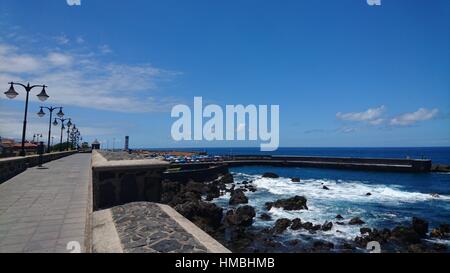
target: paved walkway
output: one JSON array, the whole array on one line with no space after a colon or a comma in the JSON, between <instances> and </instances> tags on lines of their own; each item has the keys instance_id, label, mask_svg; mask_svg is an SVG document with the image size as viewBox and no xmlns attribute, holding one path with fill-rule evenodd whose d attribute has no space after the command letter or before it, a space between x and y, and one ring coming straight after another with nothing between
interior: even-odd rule
<instances>
[{"instance_id":1,"label":"paved walkway","mask_svg":"<svg viewBox=\"0 0 450 273\"><path fill-rule=\"evenodd\" d=\"M67 252L67 244L74 241L80 244L81 252L85 252L85 247L89 202L89 190L91 154L76 154L71 156L54 161L45 164L44 168L31 168L0 185L0 252L36 252L40 253Z\"/></svg>"}]
</instances>

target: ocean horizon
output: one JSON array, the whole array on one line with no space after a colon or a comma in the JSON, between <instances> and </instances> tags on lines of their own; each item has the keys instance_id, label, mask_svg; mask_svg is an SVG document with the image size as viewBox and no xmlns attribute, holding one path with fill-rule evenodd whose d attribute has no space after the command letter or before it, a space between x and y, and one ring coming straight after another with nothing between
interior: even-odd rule
<instances>
[{"instance_id":1,"label":"ocean horizon","mask_svg":"<svg viewBox=\"0 0 450 273\"><path fill-rule=\"evenodd\" d=\"M159 150L163 151L168 150L206 152L211 155L272 155L313 156L336 157L348 157L371 158L388 158L403 159L407 158L416 159L431 159L434 164L443 164L450 165L450 147L442 147L281 147L275 151L271 152L263 152L257 147L185 147L179 148L175 147L171 148L133 148L136 150Z\"/></svg>"}]
</instances>

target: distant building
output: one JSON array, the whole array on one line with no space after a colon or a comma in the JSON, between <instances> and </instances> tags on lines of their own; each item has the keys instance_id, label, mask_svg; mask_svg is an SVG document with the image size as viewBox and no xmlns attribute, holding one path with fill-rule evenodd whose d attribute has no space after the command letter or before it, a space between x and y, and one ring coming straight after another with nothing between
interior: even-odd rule
<instances>
[{"instance_id":1,"label":"distant building","mask_svg":"<svg viewBox=\"0 0 450 273\"><path fill-rule=\"evenodd\" d=\"M29 154L29 153L33 154L37 152L38 145L28 141L24 143L24 148L26 153ZM22 148L22 143L15 143L13 146L13 150L18 153Z\"/></svg>"},{"instance_id":2,"label":"distant building","mask_svg":"<svg viewBox=\"0 0 450 273\"><path fill-rule=\"evenodd\" d=\"M125 139L125 143L124 150L127 151L129 150L129 136L126 136Z\"/></svg>"},{"instance_id":3,"label":"distant building","mask_svg":"<svg viewBox=\"0 0 450 273\"><path fill-rule=\"evenodd\" d=\"M96 138L95 140L91 145L92 149L95 150L100 150L100 143Z\"/></svg>"},{"instance_id":4,"label":"distant building","mask_svg":"<svg viewBox=\"0 0 450 273\"><path fill-rule=\"evenodd\" d=\"M11 139L7 139L3 138L0 137L0 157L7 157L12 155L13 151L13 149L12 148L15 143L15 141Z\"/></svg>"}]
</instances>

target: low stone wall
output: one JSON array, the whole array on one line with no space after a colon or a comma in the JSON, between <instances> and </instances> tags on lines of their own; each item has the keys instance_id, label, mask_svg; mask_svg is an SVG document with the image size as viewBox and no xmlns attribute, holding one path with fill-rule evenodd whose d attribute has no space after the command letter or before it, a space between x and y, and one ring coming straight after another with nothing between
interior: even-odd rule
<instances>
[{"instance_id":1,"label":"low stone wall","mask_svg":"<svg viewBox=\"0 0 450 273\"><path fill-rule=\"evenodd\" d=\"M162 174L167 168L169 163L159 160L153 159L131 160L108 160L102 156L101 152L93 150L92 159L93 191L93 209L94 211L132 202L140 201L159 202L161 194L161 186Z\"/></svg>"},{"instance_id":2,"label":"low stone wall","mask_svg":"<svg viewBox=\"0 0 450 273\"><path fill-rule=\"evenodd\" d=\"M32 155L30 156L20 157L4 158L0 159L0 184L17 175L24 171L28 168L33 167L39 165L40 159L40 155ZM69 151L67 152L60 152L45 154L41 157L44 164L45 163L55 160L77 153L77 151Z\"/></svg>"},{"instance_id":3,"label":"low stone wall","mask_svg":"<svg viewBox=\"0 0 450 273\"><path fill-rule=\"evenodd\" d=\"M210 236L181 215L169 206L161 204L145 202L135 202L99 211L93 212L93 252L96 253L229 253L231 252Z\"/></svg>"}]
</instances>

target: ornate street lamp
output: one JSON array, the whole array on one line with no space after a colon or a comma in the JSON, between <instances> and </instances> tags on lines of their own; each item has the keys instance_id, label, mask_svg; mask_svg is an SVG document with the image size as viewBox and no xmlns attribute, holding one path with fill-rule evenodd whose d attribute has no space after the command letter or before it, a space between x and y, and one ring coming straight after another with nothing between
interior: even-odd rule
<instances>
[{"instance_id":1,"label":"ornate street lamp","mask_svg":"<svg viewBox=\"0 0 450 273\"><path fill-rule=\"evenodd\" d=\"M39 143L39 139L43 137L43 135L39 133L38 134L34 134L33 137L33 143ZM37 141L35 141L36 139L37 137Z\"/></svg>"},{"instance_id":2,"label":"ornate street lamp","mask_svg":"<svg viewBox=\"0 0 450 273\"><path fill-rule=\"evenodd\" d=\"M60 143L60 151L63 151L62 145L63 135L64 130L66 125L67 125L69 129L72 124L70 118L65 119L63 118L55 118L53 124L54 126L58 126L58 120L61 121L61 126ZM68 122L65 124L66 120Z\"/></svg>"},{"instance_id":3,"label":"ornate street lamp","mask_svg":"<svg viewBox=\"0 0 450 273\"><path fill-rule=\"evenodd\" d=\"M49 122L48 141L47 152L50 153L51 151L50 141L51 135L51 128L53 111L57 109L59 109L59 111L57 114L58 117L61 118L64 116L63 110L62 112L63 107L47 107L41 106L40 109L40 111L36 114L40 117L44 117L45 115L45 111L44 113L43 109L47 109L49 111L50 115Z\"/></svg>"},{"instance_id":4,"label":"ornate street lamp","mask_svg":"<svg viewBox=\"0 0 450 273\"><path fill-rule=\"evenodd\" d=\"M4 93L9 99L13 99L17 97L18 95L14 88L14 85L18 85L23 87L25 89L26 93L25 109L23 125L22 136L21 152L20 153L21 156L26 156L25 147L26 130L27 120L28 105L29 99L29 94L32 89L38 87L42 87L41 91L37 96L40 101L44 101L48 99L49 97L46 92L45 88L48 86L44 85L36 85L30 86L30 82L26 85L19 83L10 82L10 87L8 91L4 92Z\"/></svg>"}]
</instances>

